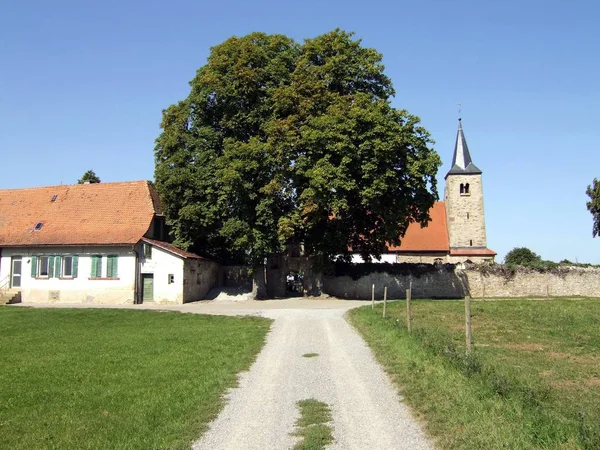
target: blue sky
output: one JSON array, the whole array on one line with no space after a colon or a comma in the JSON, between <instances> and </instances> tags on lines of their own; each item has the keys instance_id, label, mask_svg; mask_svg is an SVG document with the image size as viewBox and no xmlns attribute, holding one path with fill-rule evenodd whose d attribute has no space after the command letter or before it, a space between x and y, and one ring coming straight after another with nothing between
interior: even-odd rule
<instances>
[{"instance_id":1,"label":"blue sky","mask_svg":"<svg viewBox=\"0 0 600 450\"><path fill-rule=\"evenodd\" d=\"M74 183L90 167L105 181L153 179L153 145L158 135L162 109L189 95L189 81L205 62L210 48L231 36L257 31L285 34L298 40L313 37L340 26L383 54L387 72L397 91L393 104L420 116L423 124L431 133L444 163L438 175L443 197L443 178L450 166L457 125L457 103L461 103L464 131L475 164L483 170L488 246L498 252L498 261L513 247L525 245L547 259L600 263L600 239L592 239L592 218L585 206L585 189L594 177L600 177L600 113L600 33L598 29L600 3L592 0L452 0L359 2L354 0L318 1L144 1L4 1L0 7L0 162L0 189Z\"/></svg>"}]
</instances>

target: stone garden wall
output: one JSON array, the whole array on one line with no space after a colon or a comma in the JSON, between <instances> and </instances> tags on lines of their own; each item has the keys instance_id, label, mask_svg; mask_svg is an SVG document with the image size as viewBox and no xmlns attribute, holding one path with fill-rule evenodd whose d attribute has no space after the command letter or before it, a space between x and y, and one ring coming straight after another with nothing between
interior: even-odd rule
<instances>
[{"instance_id":1,"label":"stone garden wall","mask_svg":"<svg viewBox=\"0 0 600 450\"><path fill-rule=\"evenodd\" d=\"M468 295L474 298L515 297L545 297L568 296L600 297L600 269L596 268L566 267L542 273L530 269L520 268L513 272L487 269L478 267L462 269L457 266L447 264L421 274L390 274L386 272L376 272L364 275L357 279L346 276L325 276L323 282L323 293L340 298L357 299L370 299L372 286L374 283L376 288L376 299L382 299L384 286L388 287L388 299L404 298L406 290L412 281L412 298L462 298Z\"/></svg>"}]
</instances>

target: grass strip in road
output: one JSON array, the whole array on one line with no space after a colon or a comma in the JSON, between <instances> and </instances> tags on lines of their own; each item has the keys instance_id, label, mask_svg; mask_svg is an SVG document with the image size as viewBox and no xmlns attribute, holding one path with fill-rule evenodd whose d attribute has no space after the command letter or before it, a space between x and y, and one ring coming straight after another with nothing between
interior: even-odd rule
<instances>
[{"instance_id":1,"label":"grass strip in road","mask_svg":"<svg viewBox=\"0 0 600 450\"><path fill-rule=\"evenodd\" d=\"M475 351L468 357L464 351L464 306L461 301L413 301L413 335L405 329L405 302L388 303L388 319L381 319L380 308L374 312L368 307L351 311L348 318L361 333L413 409L426 420L428 432L436 438L440 447L456 449L504 448L593 449L600 448L600 391L594 381L599 378L597 359L600 341L598 301L572 300L474 302L472 310Z\"/></svg>"},{"instance_id":2,"label":"grass strip in road","mask_svg":"<svg viewBox=\"0 0 600 450\"><path fill-rule=\"evenodd\" d=\"M271 322L267 319L208 316L167 312L103 309L37 309L0 306L0 448L21 449L184 449L204 432L223 406L223 393L237 383L237 373L248 369L262 347Z\"/></svg>"},{"instance_id":3,"label":"grass strip in road","mask_svg":"<svg viewBox=\"0 0 600 450\"><path fill-rule=\"evenodd\" d=\"M303 357L307 358L311 358L319 356L319 354L317 353L306 353L302 355Z\"/></svg>"},{"instance_id":4,"label":"grass strip in road","mask_svg":"<svg viewBox=\"0 0 600 450\"><path fill-rule=\"evenodd\" d=\"M328 424L332 419L330 407L326 403L313 399L307 399L298 402L297 405L300 410L300 417L296 423L297 429L294 435L302 438L302 440L294 446L294 450L321 450L333 442L332 428Z\"/></svg>"}]
</instances>

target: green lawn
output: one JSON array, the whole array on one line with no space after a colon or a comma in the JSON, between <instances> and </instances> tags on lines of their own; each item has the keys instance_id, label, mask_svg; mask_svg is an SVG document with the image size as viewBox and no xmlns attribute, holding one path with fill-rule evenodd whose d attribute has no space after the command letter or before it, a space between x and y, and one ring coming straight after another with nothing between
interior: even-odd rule
<instances>
[{"instance_id":1,"label":"green lawn","mask_svg":"<svg viewBox=\"0 0 600 450\"><path fill-rule=\"evenodd\" d=\"M35 309L0 307L0 448L13 449L163 449L186 448L206 430L208 423L216 416L223 405L222 396L226 389L236 385L236 373L248 369L263 344L271 322L267 319L206 316L168 312L87 309Z\"/></svg>"},{"instance_id":2,"label":"green lawn","mask_svg":"<svg viewBox=\"0 0 600 450\"><path fill-rule=\"evenodd\" d=\"M464 301L413 301L413 335L408 335L405 326L405 302L388 303L388 319L382 320L380 304L374 312L368 307L350 311L350 319L363 335L415 411L426 420L428 430L442 448L462 449L515 448L600 449L600 301L591 299L571 300L554 299L541 301L528 300L472 301L473 338L476 348L471 356L466 356L464 349Z\"/></svg>"}]
</instances>

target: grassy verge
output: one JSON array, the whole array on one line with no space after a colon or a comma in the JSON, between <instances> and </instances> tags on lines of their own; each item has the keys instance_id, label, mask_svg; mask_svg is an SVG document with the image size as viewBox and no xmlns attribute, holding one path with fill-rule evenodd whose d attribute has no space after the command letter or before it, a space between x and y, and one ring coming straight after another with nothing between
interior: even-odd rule
<instances>
[{"instance_id":1,"label":"grassy verge","mask_svg":"<svg viewBox=\"0 0 600 450\"><path fill-rule=\"evenodd\" d=\"M307 399L298 402L297 404L300 410L300 417L296 423L297 431L293 434L302 438L300 442L294 446L294 450L322 450L329 444L333 442L332 428L327 423L331 422L332 418L330 408L326 403L313 399Z\"/></svg>"},{"instance_id":2,"label":"grassy verge","mask_svg":"<svg viewBox=\"0 0 600 450\"><path fill-rule=\"evenodd\" d=\"M472 315L475 350L469 357L464 353L464 303L457 301L413 301L413 334L409 335L405 328L405 302L388 303L388 320L381 319L381 307L374 312L369 307L351 311L350 320L364 336L378 358L401 389L406 400L426 419L428 431L436 438L442 448L464 449L493 448L578 448L591 449L600 448L600 366L598 358L600 350L600 302L592 300L563 300L535 301L520 301L473 302Z\"/></svg>"},{"instance_id":3,"label":"grassy verge","mask_svg":"<svg viewBox=\"0 0 600 450\"><path fill-rule=\"evenodd\" d=\"M111 448L115 449L186 448L206 430L208 423L217 415L223 404L222 395L226 389L235 385L237 373L248 368L261 348L270 325L270 320L258 318L236 318L147 311L64 309L53 310L0 307L0 448L23 449L59 448L66 449Z\"/></svg>"}]
</instances>

